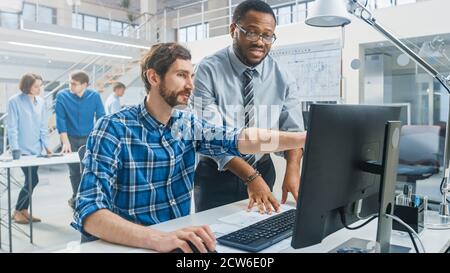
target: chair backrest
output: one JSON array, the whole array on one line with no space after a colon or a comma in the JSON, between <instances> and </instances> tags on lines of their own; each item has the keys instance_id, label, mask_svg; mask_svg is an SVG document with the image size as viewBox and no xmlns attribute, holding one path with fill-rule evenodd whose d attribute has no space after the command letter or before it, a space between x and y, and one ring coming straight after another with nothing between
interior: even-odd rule
<instances>
[{"instance_id":1,"label":"chair backrest","mask_svg":"<svg viewBox=\"0 0 450 273\"><path fill-rule=\"evenodd\" d=\"M84 170L84 166L82 162L83 161L86 150L86 145L81 146L78 150L78 154L80 159L80 173L82 174Z\"/></svg>"},{"instance_id":2,"label":"chair backrest","mask_svg":"<svg viewBox=\"0 0 450 273\"><path fill-rule=\"evenodd\" d=\"M439 166L439 140L440 126L418 125L404 125L401 130L399 157L399 162L404 164L419 165L430 165Z\"/></svg>"}]
</instances>

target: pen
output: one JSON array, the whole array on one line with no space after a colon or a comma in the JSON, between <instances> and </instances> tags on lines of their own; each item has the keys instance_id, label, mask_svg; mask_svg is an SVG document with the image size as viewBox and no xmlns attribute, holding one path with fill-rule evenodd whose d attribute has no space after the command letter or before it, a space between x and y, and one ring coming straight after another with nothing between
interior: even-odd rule
<instances>
[{"instance_id":1,"label":"pen","mask_svg":"<svg viewBox=\"0 0 450 273\"><path fill-rule=\"evenodd\" d=\"M407 203L406 205L409 206L413 206L412 201L412 187L410 186L408 186L407 201L406 199Z\"/></svg>"}]
</instances>

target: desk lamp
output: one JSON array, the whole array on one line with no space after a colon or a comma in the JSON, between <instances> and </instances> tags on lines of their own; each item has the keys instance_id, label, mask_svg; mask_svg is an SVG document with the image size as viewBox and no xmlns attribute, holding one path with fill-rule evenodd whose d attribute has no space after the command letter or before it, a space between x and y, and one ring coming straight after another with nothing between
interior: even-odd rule
<instances>
[{"instance_id":1,"label":"desk lamp","mask_svg":"<svg viewBox=\"0 0 450 273\"><path fill-rule=\"evenodd\" d=\"M418 54L417 54L403 42L378 23L371 11L366 8L366 4L362 4L357 0L316 0L305 22L308 25L316 27L343 27L351 22L350 14L362 20L380 33L397 47L401 51L412 59L439 82L450 94L450 76L444 76L434 68ZM449 207L447 197L450 193L449 173L450 173L449 159L450 151L450 110L447 122L445 140L444 163L444 175L441 187L443 192L442 201L440 205L439 213L441 224L449 224Z\"/></svg>"}]
</instances>

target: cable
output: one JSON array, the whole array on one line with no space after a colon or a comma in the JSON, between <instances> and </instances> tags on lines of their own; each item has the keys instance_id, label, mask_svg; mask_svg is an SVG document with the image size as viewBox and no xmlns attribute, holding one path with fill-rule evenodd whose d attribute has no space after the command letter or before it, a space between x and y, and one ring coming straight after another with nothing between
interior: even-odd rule
<instances>
[{"instance_id":1,"label":"cable","mask_svg":"<svg viewBox=\"0 0 450 273\"><path fill-rule=\"evenodd\" d=\"M341 220L342 223L345 228L351 230L355 230L360 228L366 225L378 217L378 215L373 216L368 220L362 224L358 226L355 227L351 227L346 224L345 215L343 209L340 209L339 212Z\"/></svg>"},{"instance_id":2,"label":"cable","mask_svg":"<svg viewBox=\"0 0 450 273\"><path fill-rule=\"evenodd\" d=\"M412 242L415 250L417 254L418 252L419 254L419 251L416 243L412 233L408 230L407 231Z\"/></svg>"},{"instance_id":3,"label":"cable","mask_svg":"<svg viewBox=\"0 0 450 273\"><path fill-rule=\"evenodd\" d=\"M407 224L399 218L397 216L389 214L384 214L388 217L391 218L404 226L411 232L415 235L420 244L423 251L423 253L427 253L426 252L425 248L418 234Z\"/></svg>"},{"instance_id":4,"label":"cable","mask_svg":"<svg viewBox=\"0 0 450 273\"><path fill-rule=\"evenodd\" d=\"M359 220L366 220L370 218L376 216L377 218L378 214L379 213L375 213L367 216L360 216L359 213L356 215Z\"/></svg>"},{"instance_id":5,"label":"cable","mask_svg":"<svg viewBox=\"0 0 450 273\"><path fill-rule=\"evenodd\" d=\"M418 234L408 225L395 215L386 214L386 216L398 222L407 228L407 231L411 239L414 246L416 253L420 253L417 246L415 241L413 235L414 234L419 242L423 251L423 253L427 253L426 252L425 248ZM367 221L360 225L355 227L350 227L346 224L345 215L343 209L340 209L339 212L341 220L342 223L345 228L351 230L355 230L360 228L366 225L378 217L378 214L375 215L371 217Z\"/></svg>"}]
</instances>

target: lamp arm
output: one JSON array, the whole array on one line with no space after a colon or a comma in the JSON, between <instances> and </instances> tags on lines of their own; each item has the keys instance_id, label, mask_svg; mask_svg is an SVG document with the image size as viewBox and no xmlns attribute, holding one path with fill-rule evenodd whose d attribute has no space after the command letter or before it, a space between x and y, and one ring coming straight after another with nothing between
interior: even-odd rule
<instances>
[{"instance_id":1,"label":"lamp arm","mask_svg":"<svg viewBox=\"0 0 450 273\"><path fill-rule=\"evenodd\" d=\"M411 58L420 66L444 86L444 87L450 94L450 76L445 76L439 72L434 68L420 56L417 54L403 42L377 22L372 13L362 4L357 0L348 0L348 12L359 18L371 26L384 36L398 48L398 49ZM450 156L450 131L449 127L450 121L450 110L447 122L445 139L444 158L444 174L445 184L446 188L450 180L449 176L450 172L449 158ZM448 213L448 207L447 209L447 215Z\"/></svg>"},{"instance_id":2,"label":"lamp arm","mask_svg":"<svg viewBox=\"0 0 450 273\"><path fill-rule=\"evenodd\" d=\"M362 4L357 0L350 0L348 9L350 13L359 18L371 26L384 36L398 48L398 49L411 58L420 66L443 85L446 90L450 93L450 76L444 76L434 68L426 61L416 53L402 41L387 30L381 25L377 21L374 17L372 13Z\"/></svg>"}]
</instances>

